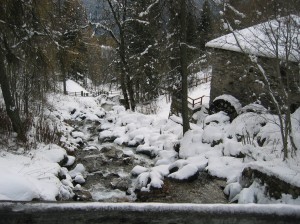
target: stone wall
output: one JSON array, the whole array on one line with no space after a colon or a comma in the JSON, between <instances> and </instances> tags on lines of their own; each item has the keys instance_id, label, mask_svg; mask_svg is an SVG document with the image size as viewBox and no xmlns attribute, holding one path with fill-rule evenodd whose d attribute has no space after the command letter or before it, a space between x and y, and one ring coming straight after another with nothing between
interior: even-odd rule
<instances>
[{"instance_id":1,"label":"stone wall","mask_svg":"<svg viewBox=\"0 0 300 224\"><path fill-rule=\"evenodd\" d=\"M267 108L272 108L266 88L260 80L262 80L262 76L255 65L250 61L249 56L242 53L219 49L213 49L212 63L213 65L210 98L211 102L218 96L224 94L229 94L240 100L243 106L254 102L259 101ZM273 80L272 86L279 89L279 80L273 76L276 74L275 59L266 58L260 57L258 60L265 70L266 74L273 77L269 80ZM292 100L297 101L297 105L300 105L299 93L292 93ZM299 74L299 69L295 64L293 70Z\"/></svg>"},{"instance_id":2,"label":"stone wall","mask_svg":"<svg viewBox=\"0 0 300 224\"><path fill-rule=\"evenodd\" d=\"M262 185L266 187L266 193L271 197L277 199L275 200L282 198L282 194L287 194L291 195L294 199L298 198L300 195L300 187L298 187L284 181L273 175L269 175L261 171L251 168L248 167L243 170L241 180L240 178L240 183L243 188L248 188L256 179Z\"/></svg>"}]
</instances>

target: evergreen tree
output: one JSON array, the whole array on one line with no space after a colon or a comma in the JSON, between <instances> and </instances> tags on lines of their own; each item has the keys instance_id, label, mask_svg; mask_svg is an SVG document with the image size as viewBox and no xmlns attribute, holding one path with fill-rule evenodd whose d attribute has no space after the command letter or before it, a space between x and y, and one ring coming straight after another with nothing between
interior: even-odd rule
<instances>
[{"instance_id":1,"label":"evergreen tree","mask_svg":"<svg viewBox=\"0 0 300 224\"><path fill-rule=\"evenodd\" d=\"M129 48L128 52L129 56L130 73L133 74L133 78L137 101L143 102L154 99L158 96L160 79L159 77L160 67L159 63L160 55L160 47L159 42L161 31L161 23L160 6L159 1L148 0L146 1L133 1L132 7L133 9L132 20L128 25L129 32L128 33L127 40ZM152 9L148 9L150 5Z\"/></svg>"},{"instance_id":2,"label":"evergreen tree","mask_svg":"<svg viewBox=\"0 0 300 224\"><path fill-rule=\"evenodd\" d=\"M169 22L168 25L168 48L170 52L170 71L168 72L170 81L169 85L173 87L173 104L180 100L181 108L180 113L182 117L183 122L183 134L189 130L188 103L187 99L188 97L188 66L189 64L188 53L191 49L191 47L187 41L188 40L187 36L188 30L187 31L188 6L192 3L187 0L177 0L168 3Z\"/></svg>"},{"instance_id":3,"label":"evergreen tree","mask_svg":"<svg viewBox=\"0 0 300 224\"><path fill-rule=\"evenodd\" d=\"M212 29L211 13L210 6L208 0L205 0L203 4L202 10L201 13L199 28L200 40L200 48L203 52L205 49L205 45L209 40L211 35Z\"/></svg>"},{"instance_id":4,"label":"evergreen tree","mask_svg":"<svg viewBox=\"0 0 300 224\"><path fill-rule=\"evenodd\" d=\"M65 0L63 1L59 0L57 4L57 13L53 20L56 25L54 32L55 31L59 33L55 38L58 43L59 50L57 53L57 57L59 61L62 76L64 93L67 94L66 89L66 78L72 78L76 80L81 79L82 82L86 71L87 60L87 53L85 44L82 38L84 30L87 28L87 21L84 9L79 0Z\"/></svg>"},{"instance_id":5,"label":"evergreen tree","mask_svg":"<svg viewBox=\"0 0 300 224\"><path fill-rule=\"evenodd\" d=\"M34 0L30 1L12 0L5 0L1 3L0 12L0 58L1 62L0 79L0 83L6 106L6 111L11 121L14 131L18 133L18 138L26 142L26 135L24 126L21 119L22 115L29 117L30 113L37 112L41 112L46 91L55 90L56 82L56 78L55 73L64 70L58 68L56 55L60 49L66 49L64 44L71 46L81 41L75 41L81 28L82 24L77 23L77 21L82 22L84 14L78 0L48 0L42 1ZM62 4L74 5L67 10L63 12ZM67 13L76 14L73 18L66 23L67 18L72 16ZM67 54L63 54L59 56L65 61L67 61ZM83 46L78 43L78 49Z\"/></svg>"}]
</instances>

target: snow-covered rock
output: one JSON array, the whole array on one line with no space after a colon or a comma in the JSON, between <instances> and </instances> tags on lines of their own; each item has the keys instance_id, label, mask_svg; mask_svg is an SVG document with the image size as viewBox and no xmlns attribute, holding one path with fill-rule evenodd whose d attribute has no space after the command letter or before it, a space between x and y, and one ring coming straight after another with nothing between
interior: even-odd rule
<instances>
[{"instance_id":1,"label":"snow-covered rock","mask_svg":"<svg viewBox=\"0 0 300 224\"><path fill-rule=\"evenodd\" d=\"M81 174L79 175L83 175L85 172L85 166L84 168L83 164L77 164L75 168L73 170L69 171L70 176L73 178L74 178L78 175Z\"/></svg>"},{"instance_id":2,"label":"snow-covered rock","mask_svg":"<svg viewBox=\"0 0 300 224\"><path fill-rule=\"evenodd\" d=\"M189 164L182 167L182 168L175 172L168 175L168 177L174 179L184 181L189 181L197 179L199 173L198 170L197 166L196 166L192 164Z\"/></svg>"},{"instance_id":3,"label":"snow-covered rock","mask_svg":"<svg viewBox=\"0 0 300 224\"><path fill-rule=\"evenodd\" d=\"M225 156L240 157L244 157L243 151L243 147L241 143L233 140L231 139L225 139L224 147L223 151L223 155Z\"/></svg>"},{"instance_id":4,"label":"snow-covered rock","mask_svg":"<svg viewBox=\"0 0 300 224\"><path fill-rule=\"evenodd\" d=\"M82 174L77 174L74 179L75 183L81 184L81 185L85 183L85 180Z\"/></svg>"},{"instance_id":5,"label":"snow-covered rock","mask_svg":"<svg viewBox=\"0 0 300 224\"><path fill-rule=\"evenodd\" d=\"M140 174L148 171L148 168L143 167L139 165L135 166L132 170L131 173L133 176L137 176L140 175Z\"/></svg>"},{"instance_id":6,"label":"snow-covered rock","mask_svg":"<svg viewBox=\"0 0 300 224\"><path fill-rule=\"evenodd\" d=\"M228 195L229 202L230 200L231 202L233 198L241 192L242 188L242 186L237 182L233 183L231 183L226 186L224 190L224 192L227 196Z\"/></svg>"},{"instance_id":7,"label":"snow-covered rock","mask_svg":"<svg viewBox=\"0 0 300 224\"><path fill-rule=\"evenodd\" d=\"M202 142L205 143L210 144L213 148L216 145L220 145L218 144L223 143L224 133L223 129L222 131L220 127L221 126L209 125L205 127L204 130L202 137Z\"/></svg>"},{"instance_id":8,"label":"snow-covered rock","mask_svg":"<svg viewBox=\"0 0 300 224\"><path fill-rule=\"evenodd\" d=\"M204 121L205 124L208 125L213 122L217 124L220 124L229 123L230 119L230 118L225 112L221 111L220 112L210 115L207 116Z\"/></svg>"}]
</instances>

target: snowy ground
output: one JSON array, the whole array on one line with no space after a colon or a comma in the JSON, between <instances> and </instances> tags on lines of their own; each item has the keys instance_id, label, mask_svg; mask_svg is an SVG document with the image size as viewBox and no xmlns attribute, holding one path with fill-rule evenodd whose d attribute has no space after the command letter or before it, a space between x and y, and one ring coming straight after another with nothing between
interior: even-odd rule
<instances>
[{"instance_id":1,"label":"snowy ground","mask_svg":"<svg viewBox=\"0 0 300 224\"><path fill-rule=\"evenodd\" d=\"M163 187L165 178L184 180L191 178L199 172L205 171L214 176L227 179L227 186L224 191L228 195L229 199L241 203L277 203L300 204L300 198L292 199L291 195L282 195L282 199L276 200L265 196L263 187L254 182L249 188L242 188L239 182L244 167L250 167L275 176L300 188L300 158L299 153L286 161L282 161L282 157L280 136L275 116L263 113L244 112L230 123L227 115L222 112L209 116L202 113L197 118L200 122L191 125L191 129L183 138L180 118L173 116L168 120L170 103L166 103L164 96L158 99L156 114L146 115L136 112L126 111L122 105L114 104L111 111L105 111L99 104L110 103L106 97L73 97L53 94L48 97L49 106L45 113L47 122L54 124L62 134L60 141L64 149L56 145L38 145L37 149L26 151L19 149L15 152L6 151L5 147L1 150L0 159L0 200L31 200L35 198L45 200L56 200L57 196L63 199L72 198L72 189L76 188L71 181L75 179L84 181L84 167L76 167L75 170L69 171L58 164L67 154L75 150L80 139L88 138L87 133L77 132L65 121L86 119L95 122L99 122L101 131L98 139L113 138L116 145L138 145L135 152L149 155L153 160L154 166L135 166L131 172L136 176L134 187L146 192L154 188ZM294 136L298 149L300 146L300 108L293 114ZM68 177L62 182L57 177L60 172ZM202 85L202 89L194 90L198 92L207 91L207 85ZM266 139L261 147L257 143L259 139ZM68 155L67 163L71 163L75 159ZM180 145L179 154L174 149L175 145ZM239 158L242 153L244 158Z\"/></svg>"}]
</instances>

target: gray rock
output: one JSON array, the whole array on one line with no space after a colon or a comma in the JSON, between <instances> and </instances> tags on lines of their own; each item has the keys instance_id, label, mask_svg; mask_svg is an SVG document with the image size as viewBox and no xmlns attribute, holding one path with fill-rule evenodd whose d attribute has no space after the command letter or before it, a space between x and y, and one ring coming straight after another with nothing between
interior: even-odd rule
<instances>
[{"instance_id":1,"label":"gray rock","mask_svg":"<svg viewBox=\"0 0 300 224\"><path fill-rule=\"evenodd\" d=\"M100 152L102 152L108 160L109 159L120 159L123 155L123 151L114 147L105 147L101 149Z\"/></svg>"},{"instance_id":2,"label":"gray rock","mask_svg":"<svg viewBox=\"0 0 300 224\"><path fill-rule=\"evenodd\" d=\"M86 190L82 189L78 190L73 190L74 195L73 198L74 201L92 201L92 196L90 192Z\"/></svg>"},{"instance_id":3,"label":"gray rock","mask_svg":"<svg viewBox=\"0 0 300 224\"><path fill-rule=\"evenodd\" d=\"M118 189L122 191L127 191L129 188L131 184L131 180L128 178L114 178L111 183L110 182L112 188L114 189Z\"/></svg>"},{"instance_id":4,"label":"gray rock","mask_svg":"<svg viewBox=\"0 0 300 224\"><path fill-rule=\"evenodd\" d=\"M86 171L90 173L95 172L101 170L101 166L102 167L108 163L108 161L103 155L99 154L95 154L86 156L82 159L81 158L81 163L83 163L85 165Z\"/></svg>"}]
</instances>

